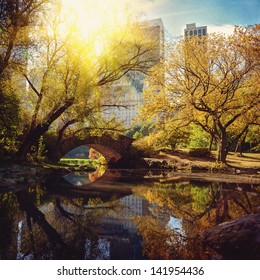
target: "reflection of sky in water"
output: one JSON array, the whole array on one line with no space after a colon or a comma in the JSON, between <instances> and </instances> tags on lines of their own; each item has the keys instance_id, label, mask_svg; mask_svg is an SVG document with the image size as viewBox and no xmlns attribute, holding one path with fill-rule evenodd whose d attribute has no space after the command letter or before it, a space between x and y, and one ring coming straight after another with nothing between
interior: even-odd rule
<instances>
[{"instance_id":1,"label":"reflection of sky in water","mask_svg":"<svg viewBox=\"0 0 260 280\"><path fill-rule=\"evenodd\" d=\"M168 228L176 231L180 233L182 233L182 223L181 219L180 219L170 216L170 219L167 225Z\"/></svg>"},{"instance_id":2,"label":"reflection of sky in water","mask_svg":"<svg viewBox=\"0 0 260 280\"><path fill-rule=\"evenodd\" d=\"M27 254L22 253L22 249L23 245L22 243L23 229L25 225L25 221L21 221L19 222L18 223L17 241L17 255L16 259L19 260L19 259L30 260L34 259L34 255L31 253L29 254L25 253Z\"/></svg>"},{"instance_id":3,"label":"reflection of sky in water","mask_svg":"<svg viewBox=\"0 0 260 280\"><path fill-rule=\"evenodd\" d=\"M81 186L86 185L92 182L90 181L89 176L88 174L68 174L70 175L65 175L63 178L69 183L75 186Z\"/></svg>"}]
</instances>

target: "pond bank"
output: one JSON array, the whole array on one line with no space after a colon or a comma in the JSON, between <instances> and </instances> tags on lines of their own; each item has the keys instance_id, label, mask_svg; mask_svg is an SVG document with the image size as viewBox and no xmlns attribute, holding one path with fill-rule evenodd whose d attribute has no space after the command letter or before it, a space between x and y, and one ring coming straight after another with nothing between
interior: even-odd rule
<instances>
[{"instance_id":1,"label":"pond bank","mask_svg":"<svg viewBox=\"0 0 260 280\"><path fill-rule=\"evenodd\" d=\"M242 158L234 155L228 155L228 164L217 163L213 157L193 157L182 151L177 151L170 153L164 153L162 152L157 156L153 158L143 158L143 164L138 168L127 168L123 169L119 166L114 169L123 170L123 173L128 172L137 173L140 171L146 173L147 178L159 178L163 180L172 181L187 179L191 180L212 181L217 181L229 183L260 183L260 154L249 154ZM61 174L59 175L75 172L88 172L95 171L95 169L88 166L74 166L55 164L44 164L46 163L35 165L20 165L13 163L9 163L4 165L0 166L0 187L10 187L19 185L32 184L37 181L42 180L51 173Z\"/></svg>"},{"instance_id":2,"label":"pond bank","mask_svg":"<svg viewBox=\"0 0 260 280\"><path fill-rule=\"evenodd\" d=\"M242 174L207 173L203 172L183 172L170 170L148 169L113 169L111 170L107 170L101 178L105 180L107 175L111 173L117 171L119 178L121 173L123 175L130 174L136 177L140 173L142 173L143 179L151 181L158 180L165 183L172 183L181 181L185 180L189 181L191 180L205 182L217 182L235 184L233 183L250 184L260 184L260 176L256 175ZM62 169L58 170L50 169L27 167L19 167L15 166L4 171L5 172L0 171L1 176L0 179L0 189L11 189L15 187L22 187L28 185L33 185L37 182L43 182L47 177L55 175L56 176L62 176L68 174L73 174L75 171L66 169ZM90 172L83 169L83 171L76 171L76 172L80 173ZM96 175L96 179L98 179L100 175ZM93 172L94 176L96 174Z\"/></svg>"}]
</instances>

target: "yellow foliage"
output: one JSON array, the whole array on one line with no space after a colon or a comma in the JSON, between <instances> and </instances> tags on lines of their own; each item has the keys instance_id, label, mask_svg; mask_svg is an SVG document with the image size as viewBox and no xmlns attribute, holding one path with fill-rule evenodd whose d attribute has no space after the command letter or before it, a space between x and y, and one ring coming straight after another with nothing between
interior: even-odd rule
<instances>
[{"instance_id":1,"label":"yellow foliage","mask_svg":"<svg viewBox=\"0 0 260 280\"><path fill-rule=\"evenodd\" d=\"M253 124L259 124L260 94L260 75L259 60L255 55L257 44L251 40L259 40L258 26L251 30L247 30L247 34L236 32L228 37L218 34L209 35L202 38L196 37L181 41L177 44L166 46L171 50L163 62L155 70L150 82L150 87L145 94L145 102L140 112L140 119L154 122L158 129L164 129L163 123L176 123L177 127L187 126L191 123L197 124L217 141L219 152L218 160L224 162L227 153L230 148L245 132ZM247 41L241 46L242 39ZM162 86L158 92L158 84Z\"/></svg>"}]
</instances>

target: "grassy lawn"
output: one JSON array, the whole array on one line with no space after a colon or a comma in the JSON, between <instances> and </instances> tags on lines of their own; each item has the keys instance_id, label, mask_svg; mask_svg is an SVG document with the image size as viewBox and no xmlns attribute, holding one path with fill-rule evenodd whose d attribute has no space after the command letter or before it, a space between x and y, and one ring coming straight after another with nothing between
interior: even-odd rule
<instances>
[{"instance_id":1,"label":"grassy lawn","mask_svg":"<svg viewBox=\"0 0 260 280\"><path fill-rule=\"evenodd\" d=\"M240 154L229 153L227 157L227 163L230 165L240 168L251 168L260 169L260 153L243 153L243 156L238 155Z\"/></svg>"},{"instance_id":2,"label":"grassy lawn","mask_svg":"<svg viewBox=\"0 0 260 280\"><path fill-rule=\"evenodd\" d=\"M96 167L99 164L95 161L89 159L73 158L62 158L59 162L59 163L68 165L77 166Z\"/></svg>"},{"instance_id":3,"label":"grassy lawn","mask_svg":"<svg viewBox=\"0 0 260 280\"><path fill-rule=\"evenodd\" d=\"M187 149L182 149L177 151L176 151L171 154L163 153L161 153L160 158L165 158L174 160L180 163L187 163L185 164L191 163L194 165L200 166L209 167L215 163L217 161L213 158L216 158L216 151L211 152L213 156L212 158L190 156ZM258 168L260 171L260 153L243 153L243 156L230 152L227 157L227 164L232 167L240 169L253 169L257 170Z\"/></svg>"}]
</instances>

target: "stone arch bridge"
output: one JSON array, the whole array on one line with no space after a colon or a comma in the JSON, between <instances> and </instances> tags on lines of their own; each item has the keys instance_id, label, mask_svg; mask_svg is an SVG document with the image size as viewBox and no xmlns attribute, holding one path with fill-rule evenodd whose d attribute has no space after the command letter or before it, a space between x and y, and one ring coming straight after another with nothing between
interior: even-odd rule
<instances>
[{"instance_id":1,"label":"stone arch bridge","mask_svg":"<svg viewBox=\"0 0 260 280\"><path fill-rule=\"evenodd\" d=\"M105 157L109 165L112 165L116 163L126 155L130 150L132 146L134 139L121 135L114 137L108 134L105 134L101 136L87 136L82 139L76 136L72 136L62 141L60 145L53 147L47 147L48 151L48 155L50 159L54 161L58 161L68 152L73 149L83 145L87 145L89 147L93 148L100 153Z\"/></svg>"}]
</instances>

